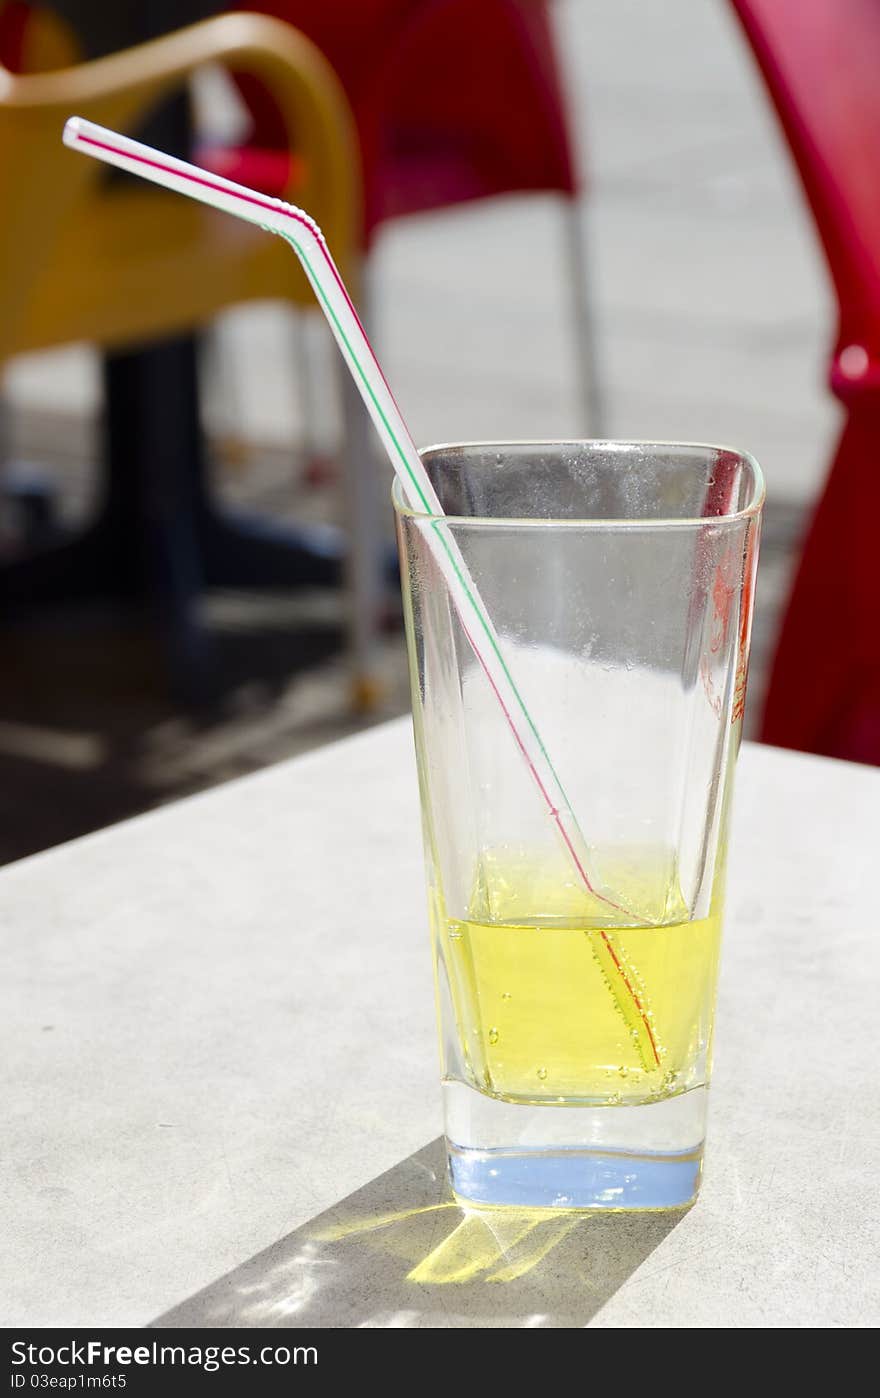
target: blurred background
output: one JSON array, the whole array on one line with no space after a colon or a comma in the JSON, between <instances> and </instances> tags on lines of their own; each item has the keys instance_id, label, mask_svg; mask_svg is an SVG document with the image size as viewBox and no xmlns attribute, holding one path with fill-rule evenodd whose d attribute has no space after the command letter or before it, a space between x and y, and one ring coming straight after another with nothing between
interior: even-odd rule
<instances>
[{"instance_id":1,"label":"blurred background","mask_svg":"<svg viewBox=\"0 0 880 1398\"><path fill-rule=\"evenodd\" d=\"M0 2L0 186L3 190L0 338L3 347L0 542L4 675L0 693L0 860L10 860L404 712L409 704L386 470L289 249L277 241L101 169L60 146L63 117L76 111L308 208L324 227L417 441L595 435L718 441L753 451L765 469L768 491L746 735L862 761L880 761L876 596L847 571L856 531L876 492L877 343L866 288L876 271L877 164L859 95L878 71L880 12L872 0L663 0L271 0L236 18L200 0ZM846 423L832 527L816 522L772 686L771 663L807 529ZM860 140L837 129L841 82ZM833 219L844 208L854 230L850 247ZM816 611L816 592L835 606L831 621ZM350 524L359 544L345 563Z\"/></svg>"}]
</instances>

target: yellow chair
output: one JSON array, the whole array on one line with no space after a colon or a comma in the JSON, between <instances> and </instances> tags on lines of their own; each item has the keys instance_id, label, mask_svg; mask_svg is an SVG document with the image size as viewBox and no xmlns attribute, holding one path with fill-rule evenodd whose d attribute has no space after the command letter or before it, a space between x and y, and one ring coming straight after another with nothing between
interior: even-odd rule
<instances>
[{"instance_id":1,"label":"yellow chair","mask_svg":"<svg viewBox=\"0 0 880 1398\"><path fill-rule=\"evenodd\" d=\"M190 330L230 304L267 297L312 306L314 297L293 253L280 239L184 199L130 181L108 182L103 166L71 154L61 143L62 122L73 113L127 133L203 64L220 64L258 75L277 101L289 132L293 177L284 197L305 206L322 226L344 278L355 287L360 215L359 162L349 107L332 71L313 44L285 23L253 14L228 14L112 56L57 71L15 75L0 67L0 361L13 355L87 339L110 351ZM362 672L368 665L370 617L363 602L375 582L375 541L354 530L353 585L362 592L356 647ZM370 535L369 462L355 459L347 452L348 507Z\"/></svg>"}]
</instances>

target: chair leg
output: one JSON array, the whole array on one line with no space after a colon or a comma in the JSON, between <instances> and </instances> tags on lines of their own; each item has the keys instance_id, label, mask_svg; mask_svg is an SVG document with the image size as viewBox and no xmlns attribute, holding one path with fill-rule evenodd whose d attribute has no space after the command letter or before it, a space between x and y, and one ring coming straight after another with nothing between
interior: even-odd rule
<instances>
[{"instance_id":1,"label":"chair leg","mask_svg":"<svg viewBox=\"0 0 880 1398\"><path fill-rule=\"evenodd\" d=\"M369 713L380 701L383 691L378 670L378 634L383 593L387 583L387 549L381 526L379 483L377 479L376 440L363 402L344 360L337 356L343 425L342 455L344 507L348 530L347 580L352 668L352 698L355 710ZM362 270L358 299L361 316L369 330L371 320L366 270Z\"/></svg>"},{"instance_id":2,"label":"chair leg","mask_svg":"<svg viewBox=\"0 0 880 1398\"><path fill-rule=\"evenodd\" d=\"M119 573L129 571L142 578L169 657L171 678L181 700L200 703L212 694L214 657L212 643L198 616L198 604L204 581L196 528L195 489L200 476L202 443L199 425L195 342L188 336L137 352L117 352L104 358L106 398L105 449L110 466L103 509L104 527L119 551ZM125 558L126 549L137 556Z\"/></svg>"},{"instance_id":3,"label":"chair leg","mask_svg":"<svg viewBox=\"0 0 880 1398\"><path fill-rule=\"evenodd\" d=\"M383 544L380 520L373 433L365 408L347 367L340 358L339 365L344 431L342 451L344 506L348 528L347 581L352 669L352 698L355 709L369 713L379 702L383 691L378 671L378 630L383 589Z\"/></svg>"},{"instance_id":4,"label":"chair leg","mask_svg":"<svg viewBox=\"0 0 880 1398\"><path fill-rule=\"evenodd\" d=\"M199 359L200 399L206 396L215 424L215 430L212 448L225 464L237 467L246 466L249 456L249 445L242 431L243 413L238 378L216 324L206 325L201 334Z\"/></svg>"},{"instance_id":5,"label":"chair leg","mask_svg":"<svg viewBox=\"0 0 880 1398\"><path fill-rule=\"evenodd\" d=\"M582 432L594 438L601 438L606 434L605 407L597 349L595 315L591 294L586 212L583 198L578 195L565 199L563 206L569 286L565 289L571 298L575 339L575 363Z\"/></svg>"},{"instance_id":6,"label":"chair leg","mask_svg":"<svg viewBox=\"0 0 880 1398\"><path fill-rule=\"evenodd\" d=\"M51 544L58 531L56 516L56 490L51 476L34 463L15 459L13 452L10 408L0 380L0 549L7 530L23 544L29 552Z\"/></svg>"},{"instance_id":7,"label":"chair leg","mask_svg":"<svg viewBox=\"0 0 880 1398\"><path fill-rule=\"evenodd\" d=\"M296 305L291 310L291 340L302 425L300 439L304 462L309 463L317 451L317 443L314 406L313 368L305 325L305 311Z\"/></svg>"},{"instance_id":8,"label":"chair leg","mask_svg":"<svg viewBox=\"0 0 880 1398\"><path fill-rule=\"evenodd\" d=\"M303 465L302 478L310 488L336 487L340 477L340 442L322 424L326 418L326 401L320 390L323 383L323 354L317 364L315 351L327 348L330 355L335 357L337 350L321 317L295 306L291 311L291 325L290 338L297 381L297 393L301 424L299 443ZM325 344L315 345L308 318L311 313L314 328L325 333Z\"/></svg>"}]
</instances>

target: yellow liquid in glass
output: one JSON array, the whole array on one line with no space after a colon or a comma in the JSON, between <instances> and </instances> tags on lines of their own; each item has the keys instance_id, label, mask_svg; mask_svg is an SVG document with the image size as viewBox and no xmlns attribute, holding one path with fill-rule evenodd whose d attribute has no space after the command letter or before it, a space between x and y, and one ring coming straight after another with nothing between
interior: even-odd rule
<instances>
[{"instance_id":1,"label":"yellow liquid in glass","mask_svg":"<svg viewBox=\"0 0 880 1398\"><path fill-rule=\"evenodd\" d=\"M717 897L707 918L686 922L680 893L664 893L663 926L635 927L608 920L608 905L571 883L566 871L521 859L485 856L467 920L450 919L437 909L434 930L438 955L447 968L461 1052L467 1077L482 1092L511 1101L616 1104L653 1100L679 1093L706 1081L720 937L721 903ZM638 875L638 860L629 860L614 897L626 908L656 897L657 878Z\"/></svg>"}]
</instances>

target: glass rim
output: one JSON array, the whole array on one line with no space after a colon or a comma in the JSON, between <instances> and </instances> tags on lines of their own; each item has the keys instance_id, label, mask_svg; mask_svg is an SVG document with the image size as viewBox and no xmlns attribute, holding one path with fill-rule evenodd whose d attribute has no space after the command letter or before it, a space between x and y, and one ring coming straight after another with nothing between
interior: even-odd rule
<instances>
[{"instance_id":1,"label":"glass rim","mask_svg":"<svg viewBox=\"0 0 880 1398\"><path fill-rule=\"evenodd\" d=\"M411 507L405 500L401 479L395 475L391 491L393 507L397 515L422 523L442 523L459 527L496 528L560 528L615 530L665 530L736 525L759 516L766 498L766 487L763 472L755 457L749 452L721 445L700 442L644 439L540 438L536 439L482 440L437 443L418 449L423 461L429 454L456 451L502 451L520 447L603 449L609 451L630 449L697 452L705 455L727 453L749 466L753 479L753 491L746 505L732 514L698 516L618 517L589 516L579 517L555 517L436 514Z\"/></svg>"}]
</instances>

